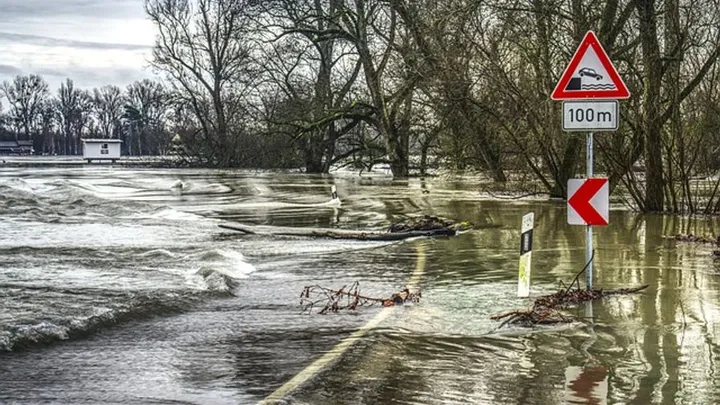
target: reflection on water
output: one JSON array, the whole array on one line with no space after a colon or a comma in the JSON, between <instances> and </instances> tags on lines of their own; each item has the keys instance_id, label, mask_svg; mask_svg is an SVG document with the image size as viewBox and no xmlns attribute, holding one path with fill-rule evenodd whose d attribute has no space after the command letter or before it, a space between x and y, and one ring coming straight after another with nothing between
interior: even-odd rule
<instances>
[{"instance_id":1,"label":"reflection on water","mask_svg":"<svg viewBox=\"0 0 720 405\"><path fill-rule=\"evenodd\" d=\"M566 403L573 404L602 405L607 404L608 386L608 369L602 366L588 367L570 366L565 369L566 389L566 395L565 399Z\"/></svg>"},{"instance_id":2,"label":"reflection on water","mask_svg":"<svg viewBox=\"0 0 720 405\"><path fill-rule=\"evenodd\" d=\"M584 227L567 226L564 202L481 200L478 179L427 178L396 181L382 177L362 178L198 170L138 170L95 169L0 170L0 348L0 403L167 403L172 401L211 404L254 403L263 399L372 318L379 309L324 316L300 315L296 297L306 284L340 286L358 280L367 295L385 295L406 284L416 265L416 242L427 252L422 281L423 297L419 304L396 309L341 357L290 394L293 403L306 404L651 404L720 404L720 376L716 370L720 329L719 265L711 256L712 246L677 242L664 236L678 234L717 235L717 219L641 215L613 209L609 226L595 229L595 287L618 288L650 284L641 294L613 297L571 310L575 316L593 318L560 327L498 329L490 315L528 306L532 300L516 298L520 217L535 212L532 297L556 291L560 282L569 282L584 265ZM391 223L411 214L437 215L474 222L479 229L454 238L427 239L411 243L372 243L240 235L216 227L222 219L269 225L385 229ZM326 206L332 184L337 186L342 207ZM182 192L171 187L182 180Z\"/></svg>"}]
</instances>

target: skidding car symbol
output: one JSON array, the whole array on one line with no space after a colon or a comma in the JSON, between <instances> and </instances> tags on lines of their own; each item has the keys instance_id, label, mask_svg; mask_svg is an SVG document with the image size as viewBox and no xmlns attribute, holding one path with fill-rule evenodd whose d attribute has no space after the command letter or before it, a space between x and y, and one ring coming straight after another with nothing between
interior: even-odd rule
<instances>
[{"instance_id":1,"label":"skidding car symbol","mask_svg":"<svg viewBox=\"0 0 720 405\"><path fill-rule=\"evenodd\" d=\"M581 77L586 76L593 77L597 79L598 80L602 80L603 76L597 73L594 69L586 67L582 67L578 72Z\"/></svg>"}]
</instances>

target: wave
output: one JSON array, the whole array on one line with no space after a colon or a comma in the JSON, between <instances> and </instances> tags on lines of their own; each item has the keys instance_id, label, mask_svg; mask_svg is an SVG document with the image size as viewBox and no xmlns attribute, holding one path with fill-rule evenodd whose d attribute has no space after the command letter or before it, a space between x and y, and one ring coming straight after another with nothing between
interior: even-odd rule
<instances>
[{"instance_id":1,"label":"wave","mask_svg":"<svg viewBox=\"0 0 720 405\"><path fill-rule=\"evenodd\" d=\"M192 182L184 182L179 180L170 187L181 184L180 188L183 195L191 195L195 194L204 195L212 194L214 195L231 194L235 191L233 188L223 184L217 183L199 184Z\"/></svg>"},{"instance_id":2,"label":"wave","mask_svg":"<svg viewBox=\"0 0 720 405\"><path fill-rule=\"evenodd\" d=\"M36 207L40 203L37 198L31 187L26 183L19 179L9 179L11 180L1 183L0 184L0 202L2 202L2 210L17 208L25 208Z\"/></svg>"},{"instance_id":3,"label":"wave","mask_svg":"<svg viewBox=\"0 0 720 405\"><path fill-rule=\"evenodd\" d=\"M137 257L145 259L172 259L176 257L175 254L165 249L154 249L149 251L138 254L137 253Z\"/></svg>"},{"instance_id":4,"label":"wave","mask_svg":"<svg viewBox=\"0 0 720 405\"><path fill-rule=\"evenodd\" d=\"M245 261L245 256L238 251L225 249L211 249L190 255L188 258L197 260L203 262L224 262L236 265L238 269L246 274L255 270L250 264Z\"/></svg>"},{"instance_id":5,"label":"wave","mask_svg":"<svg viewBox=\"0 0 720 405\"><path fill-rule=\"evenodd\" d=\"M239 252L231 250L226 250L214 249L190 255L189 259L201 263L201 267L197 271L190 275L189 282L198 288L206 290L225 292L232 292L238 285L240 279L247 278L249 274L256 271L256 268L251 264L245 261L245 257ZM201 283L198 286L198 278Z\"/></svg>"},{"instance_id":6,"label":"wave","mask_svg":"<svg viewBox=\"0 0 720 405\"><path fill-rule=\"evenodd\" d=\"M188 221L204 220L205 218L201 216L194 214L181 211L173 208L167 207L157 209L153 214L150 215L151 218L156 218L172 220L190 220Z\"/></svg>"},{"instance_id":7,"label":"wave","mask_svg":"<svg viewBox=\"0 0 720 405\"><path fill-rule=\"evenodd\" d=\"M204 220L202 216L182 211L166 205L160 207L140 201L124 200L114 200L103 197L97 186L85 184L69 180L55 180L38 185L27 182L21 179L10 179L6 181L0 180L0 214L27 217L44 222L75 222L85 217L104 218L188 221Z\"/></svg>"},{"instance_id":8,"label":"wave","mask_svg":"<svg viewBox=\"0 0 720 405\"><path fill-rule=\"evenodd\" d=\"M201 216L183 211L181 211L171 207L164 206L162 207L154 207L150 210L146 207L142 210L133 210L128 216L127 212L117 216L118 219L143 220L159 220L182 221L193 221L206 220L206 218Z\"/></svg>"},{"instance_id":9,"label":"wave","mask_svg":"<svg viewBox=\"0 0 720 405\"><path fill-rule=\"evenodd\" d=\"M78 188L66 181L62 182L56 181L37 185L28 183L20 179L11 179L0 183L0 199L3 203L0 208L0 212L7 214L30 216L34 219L45 219L49 221L56 221L59 217L73 218L93 213L107 216L125 210L126 208L108 204L106 200L96 197L84 190Z\"/></svg>"},{"instance_id":10,"label":"wave","mask_svg":"<svg viewBox=\"0 0 720 405\"><path fill-rule=\"evenodd\" d=\"M175 292L165 292L149 295L138 295L133 297L128 301L111 308L96 308L93 314L85 317L78 317L63 319L44 320L36 323L10 325L0 330L0 352L10 352L40 345L47 345L61 341L83 338L95 333L100 330L131 321L145 319L156 316L169 316L190 310L193 306L202 301L206 294L191 294Z\"/></svg>"},{"instance_id":11,"label":"wave","mask_svg":"<svg viewBox=\"0 0 720 405\"><path fill-rule=\"evenodd\" d=\"M609 90L616 89L615 85L611 83L612 84L582 84L581 87L584 90Z\"/></svg>"},{"instance_id":12,"label":"wave","mask_svg":"<svg viewBox=\"0 0 720 405\"><path fill-rule=\"evenodd\" d=\"M226 292L232 294L232 291L238 287L240 282L239 279L220 270L209 267L203 267L194 274L200 276L207 290L218 292Z\"/></svg>"}]
</instances>

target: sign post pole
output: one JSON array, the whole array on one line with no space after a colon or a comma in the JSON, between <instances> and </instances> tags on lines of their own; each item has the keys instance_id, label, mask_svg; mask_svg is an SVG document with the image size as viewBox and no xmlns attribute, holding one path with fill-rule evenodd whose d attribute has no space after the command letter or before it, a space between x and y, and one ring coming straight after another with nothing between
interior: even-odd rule
<instances>
[{"instance_id":1,"label":"sign post pole","mask_svg":"<svg viewBox=\"0 0 720 405\"><path fill-rule=\"evenodd\" d=\"M593 275L593 265L592 261L593 253L593 238L592 225L587 225L586 238L586 262L587 266L586 273L586 281L587 289L592 289ZM593 132L589 132L587 136L586 153L587 177L588 179L593 177Z\"/></svg>"},{"instance_id":2,"label":"sign post pole","mask_svg":"<svg viewBox=\"0 0 720 405\"><path fill-rule=\"evenodd\" d=\"M586 225L586 282L588 290L593 288L593 225L603 226L608 225L609 211L609 189L608 178L593 178L593 131L616 131L619 126L620 117L618 99L626 99L631 96L628 89L593 31L588 31L584 37L553 91L550 99L563 101L562 114L564 131L587 131L586 155L587 179L569 179L567 191L568 211L568 224L573 225Z\"/></svg>"}]
</instances>

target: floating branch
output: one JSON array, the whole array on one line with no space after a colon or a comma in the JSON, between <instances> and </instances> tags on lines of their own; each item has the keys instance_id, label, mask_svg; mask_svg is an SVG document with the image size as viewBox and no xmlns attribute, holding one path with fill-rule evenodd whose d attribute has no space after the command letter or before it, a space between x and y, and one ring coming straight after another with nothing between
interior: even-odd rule
<instances>
[{"instance_id":1,"label":"floating branch","mask_svg":"<svg viewBox=\"0 0 720 405\"><path fill-rule=\"evenodd\" d=\"M317 285L304 287L300 297L300 303L303 313L307 312L311 313L313 308L323 306L317 314L325 314L329 312L336 313L343 310L355 310L359 307L370 307L375 305L382 306L388 306L401 305L410 302L417 303L421 297L421 291L411 292L407 287L399 292L393 294L388 298L377 298L365 296L360 293L359 282L355 281L348 289L344 286L338 290L335 290Z\"/></svg>"}]
</instances>

